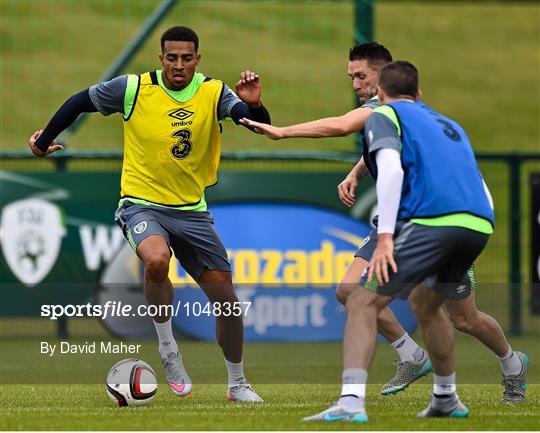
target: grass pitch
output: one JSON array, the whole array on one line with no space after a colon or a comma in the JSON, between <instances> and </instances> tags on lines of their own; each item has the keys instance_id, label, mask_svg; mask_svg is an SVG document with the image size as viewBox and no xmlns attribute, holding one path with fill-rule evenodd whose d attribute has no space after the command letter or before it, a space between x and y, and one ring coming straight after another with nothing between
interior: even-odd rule
<instances>
[{"instance_id":1,"label":"grass pitch","mask_svg":"<svg viewBox=\"0 0 540 433\"><path fill-rule=\"evenodd\" d=\"M225 370L220 352L215 344L188 342L181 345L188 370L195 384L191 395L184 399L176 397L161 383L155 398L148 406L140 408L116 408L106 395L103 382L107 371L113 363L126 356L110 355L69 355L50 357L39 354L40 339L3 339L1 351L1 398L0 429L5 430L352 430L535 430L540 422L540 397L539 370L536 363L540 356L536 337L523 337L511 340L514 347L528 353L531 359L526 403L514 406L500 404L502 388L498 383L500 375L498 365L492 354L472 338L459 336L456 342L458 392L471 411L468 419L417 419L415 414L426 406L430 397L431 377L425 378L397 395L385 397L378 395L380 385L395 372L390 362L395 356L387 344L380 344L370 375L368 390L368 408L369 424L353 425L346 423L301 423L302 418L324 409L336 399L340 390L339 380L341 372L341 345L336 343L300 344L246 344L246 374L266 402L261 405L247 405L226 401ZM154 343L144 343L139 357L150 363L162 380L162 373Z\"/></svg>"},{"instance_id":2,"label":"grass pitch","mask_svg":"<svg viewBox=\"0 0 540 433\"><path fill-rule=\"evenodd\" d=\"M103 385L3 385L2 390L2 429L13 430L353 430L532 430L537 428L540 421L538 414L539 387L535 385L528 390L528 402L515 407L500 404L500 385L465 385L460 387L460 396L467 404L471 413L469 419L417 419L414 415L428 404L430 387L426 384L416 385L401 393L390 397L378 396L378 385L369 386L368 423L363 425L346 423L301 423L303 417L324 409L336 398L340 389L339 385L257 385L257 390L266 400L263 405L233 403L225 400L225 385L203 385L194 387L192 395L182 399L174 396L162 384L150 405L138 408L114 408L106 395Z\"/></svg>"}]
</instances>

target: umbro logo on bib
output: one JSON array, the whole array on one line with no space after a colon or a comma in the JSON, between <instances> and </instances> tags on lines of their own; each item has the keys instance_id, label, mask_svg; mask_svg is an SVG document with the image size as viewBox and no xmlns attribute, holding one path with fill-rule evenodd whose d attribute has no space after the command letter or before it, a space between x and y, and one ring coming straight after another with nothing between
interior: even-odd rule
<instances>
[{"instance_id":1,"label":"umbro logo on bib","mask_svg":"<svg viewBox=\"0 0 540 433\"><path fill-rule=\"evenodd\" d=\"M168 114L169 116L179 120L185 120L194 114L194 112L192 112L183 108L175 110Z\"/></svg>"}]
</instances>

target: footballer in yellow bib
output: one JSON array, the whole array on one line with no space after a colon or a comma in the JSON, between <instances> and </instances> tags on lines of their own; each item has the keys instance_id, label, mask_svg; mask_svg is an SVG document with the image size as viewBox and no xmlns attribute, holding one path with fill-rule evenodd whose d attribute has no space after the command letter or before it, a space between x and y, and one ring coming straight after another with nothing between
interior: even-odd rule
<instances>
[{"instance_id":1,"label":"footballer in yellow bib","mask_svg":"<svg viewBox=\"0 0 540 433\"><path fill-rule=\"evenodd\" d=\"M97 84L74 95L58 110L44 130L35 131L28 144L35 155L42 157L64 148L53 140L83 112L99 112L106 116L115 113L122 113L124 126L124 153L120 200L115 218L130 245L144 264L144 293L149 304L157 307L153 321L159 341L159 350L167 383L174 394L182 398L192 392L192 382L184 367L182 357L172 331L171 308L174 297L172 285L168 277L171 252L204 291L210 302L233 305L238 299L233 288L230 265L225 248L215 228L212 215L208 212L204 193L206 188L216 183L221 149L221 121L229 117L238 125L242 117L270 124L270 116L260 100L259 76L251 71L242 71L234 93L226 84L195 71L200 61L198 36L188 27L176 26L167 30L161 37L160 69L138 75L128 74ZM263 401L243 375L243 316L226 316L216 316L216 338L222 349L228 374L227 399L251 403Z\"/></svg>"}]
</instances>

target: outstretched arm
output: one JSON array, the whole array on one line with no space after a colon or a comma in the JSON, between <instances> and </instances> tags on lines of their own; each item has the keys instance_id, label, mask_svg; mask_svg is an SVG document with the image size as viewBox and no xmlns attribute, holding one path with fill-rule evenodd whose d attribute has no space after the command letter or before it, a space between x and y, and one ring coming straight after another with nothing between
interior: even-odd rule
<instances>
[{"instance_id":1,"label":"outstretched arm","mask_svg":"<svg viewBox=\"0 0 540 433\"><path fill-rule=\"evenodd\" d=\"M115 78L109 81L101 82L70 97L55 114L45 129L37 131L30 137L29 144L31 150L33 154L39 157L44 157L63 148L54 141L58 135L72 124L82 112L99 112L105 116L118 112L123 114L125 107L125 96L128 83L131 80L132 85L138 85L138 80L136 75L130 76L124 75Z\"/></svg>"},{"instance_id":2,"label":"outstretched arm","mask_svg":"<svg viewBox=\"0 0 540 433\"><path fill-rule=\"evenodd\" d=\"M282 127L263 125L255 121L248 119L242 119L241 123L254 128L257 133L263 134L272 139L276 140L286 138L302 137L307 138L316 138L345 136L363 129L368 116L372 113L372 109L367 107L362 107L351 111L342 116L324 118L309 122Z\"/></svg>"},{"instance_id":3,"label":"outstretched arm","mask_svg":"<svg viewBox=\"0 0 540 433\"><path fill-rule=\"evenodd\" d=\"M29 146L33 154L39 157L44 157L59 150L64 148L53 140L64 130L72 124L79 115L84 112L97 112L98 110L90 99L88 89L85 90L70 97L54 115L44 130L38 130L29 138Z\"/></svg>"}]
</instances>

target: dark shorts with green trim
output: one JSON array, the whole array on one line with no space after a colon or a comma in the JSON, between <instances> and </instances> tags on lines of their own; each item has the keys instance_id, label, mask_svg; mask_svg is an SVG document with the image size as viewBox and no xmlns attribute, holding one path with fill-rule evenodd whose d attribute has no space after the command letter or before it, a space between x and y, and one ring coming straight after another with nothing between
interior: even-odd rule
<instances>
[{"instance_id":1,"label":"dark shorts with green trim","mask_svg":"<svg viewBox=\"0 0 540 433\"><path fill-rule=\"evenodd\" d=\"M126 201L116 210L115 219L134 251L142 240L151 235L159 235L163 237L184 269L197 282L205 269L230 272L231 269L226 250L215 228L213 218L209 211L186 211L136 204Z\"/></svg>"},{"instance_id":2,"label":"dark shorts with green trim","mask_svg":"<svg viewBox=\"0 0 540 433\"><path fill-rule=\"evenodd\" d=\"M484 248L490 235L459 227L440 227L426 226L409 222L402 222L397 225L394 240L394 257L398 270L397 274L389 270L390 281L382 286L378 285L375 276L368 284L366 270L359 281L362 286L376 293L402 299L406 299L414 287L425 281L430 288L452 300L465 299L475 287L474 274L472 268L474 261ZM376 230L370 233L370 239L364 242L355 255L369 261L376 246Z\"/></svg>"},{"instance_id":3,"label":"dark shorts with green trim","mask_svg":"<svg viewBox=\"0 0 540 433\"><path fill-rule=\"evenodd\" d=\"M465 299L471 295L476 289L476 282L474 270L474 263L468 270L463 280L457 284L455 290L451 291L448 297L451 300L460 300ZM361 258L369 262L371 259L377 243L377 228L374 228L364 239L362 243L359 247L354 256ZM434 284L433 276L426 278L426 284L431 288ZM397 222L396 233L404 223L404 222Z\"/></svg>"}]
</instances>

